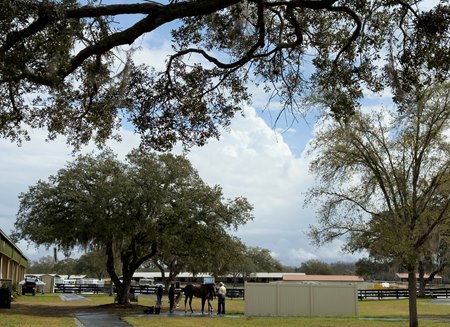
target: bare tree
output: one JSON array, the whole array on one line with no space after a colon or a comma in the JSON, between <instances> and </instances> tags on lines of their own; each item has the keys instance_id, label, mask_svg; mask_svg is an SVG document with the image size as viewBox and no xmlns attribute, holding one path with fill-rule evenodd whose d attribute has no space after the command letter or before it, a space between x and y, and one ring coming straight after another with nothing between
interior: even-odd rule
<instances>
[{"instance_id":1,"label":"bare tree","mask_svg":"<svg viewBox=\"0 0 450 327\"><path fill-rule=\"evenodd\" d=\"M331 123L318 134L313 144L314 159L311 164L311 170L320 180L319 186L309 191L310 199L321 201L318 226L311 226L310 235L318 245L346 236L346 251L368 250L375 257L400 262L408 273L410 327L418 326L416 302L416 274L420 260L431 250L430 243L436 232L446 230L450 222L450 194L441 191L447 186L450 169L450 145L447 135L450 123L449 85L445 84L411 93L403 99L403 112L394 111L388 115L386 110L378 115L358 113L345 124Z\"/></svg>"}]
</instances>

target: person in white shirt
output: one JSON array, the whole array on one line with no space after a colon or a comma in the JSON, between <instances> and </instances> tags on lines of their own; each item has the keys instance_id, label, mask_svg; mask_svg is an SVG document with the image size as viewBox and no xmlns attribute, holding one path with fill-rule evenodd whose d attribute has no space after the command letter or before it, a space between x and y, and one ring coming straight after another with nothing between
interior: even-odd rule
<instances>
[{"instance_id":1,"label":"person in white shirt","mask_svg":"<svg viewBox=\"0 0 450 327\"><path fill-rule=\"evenodd\" d=\"M225 304L226 288L223 282L221 282L219 283L218 298L218 312L219 316L220 314L224 315L225 313Z\"/></svg>"}]
</instances>

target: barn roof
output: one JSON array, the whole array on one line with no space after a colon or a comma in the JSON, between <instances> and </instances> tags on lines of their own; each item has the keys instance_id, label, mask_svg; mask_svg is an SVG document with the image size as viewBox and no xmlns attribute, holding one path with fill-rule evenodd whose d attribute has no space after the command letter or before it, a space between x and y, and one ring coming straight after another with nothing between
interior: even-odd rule
<instances>
[{"instance_id":1,"label":"barn roof","mask_svg":"<svg viewBox=\"0 0 450 327\"><path fill-rule=\"evenodd\" d=\"M403 279L407 279L408 277L408 273L396 273L396 276L399 278ZM442 277L438 275L436 275L435 274L434 279L442 279ZM429 278L430 275L428 274L424 274L424 279ZM417 272L416 274L416 278L419 278L419 274Z\"/></svg>"},{"instance_id":2,"label":"barn roof","mask_svg":"<svg viewBox=\"0 0 450 327\"><path fill-rule=\"evenodd\" d=\"M307 281L330 282L364 282L364 279L358 276L352 275L311 275L291 274L284 274L283 277L283 281Z\"/></svg>"}]
</instances>

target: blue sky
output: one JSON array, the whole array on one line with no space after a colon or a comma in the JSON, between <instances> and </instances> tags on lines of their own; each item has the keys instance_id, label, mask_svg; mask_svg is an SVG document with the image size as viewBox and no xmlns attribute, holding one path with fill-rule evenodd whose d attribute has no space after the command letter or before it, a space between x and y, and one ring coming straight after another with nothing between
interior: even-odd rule
<instances>
[{"instance_id":1,"label":"blue sky","mask_svg":"<svg viewBox=\"0 0 450 327\"><path fill-rule=\"evenodd\" d=\"M249 246L257 246L269 249L275 258L285 265L298 266L311 258L330 262L339 261L355 261L359 257L340 253L339 241L317 249L312 246L306 235L309 225L315 223L315 215L314 208L303 208L304 193L314 184L314 179L308 172L308 160L304 155L304 151L314 132L314 114L309 115L306 120L301 117L287 131L282 118L275 127L274 122L277 111L261 110L265 100L263 93L254 92L254 106L244 106L244 117L236 117L233 121L229 132L223 132L221 140L210 140L205 147L191 149L188 157L203 179L210 185L218 184L222 187L226 197L244 196L253 204L255 220L239 229L236 234ZM40 179L46 179L73 159L70 149L66 147L64 137L49 143L45 142L45 131L35 129L32 133L32 141L25 143L21 147L4 140L0 140L0 150L2 154L0 158L0 229L7 233L12 230L18 208L18 195ZM163 28L138 40L133 46L140 46L141 50L135 53L136 61L151 64L158 68L163 68L164 60L171 51L165 32L169 29ZM121 157L138 145L139 138L130 131L122 130L123 142L119 144L114 142L109 144ZM41 249L35 249L22 242L18 245L32 261L49 253ZM87 147L83 152L90 151L93 147ZM377 104L379 99L374 99L372 104ZM175 153L181 153L181 149L175 149Z\"/></svg>"}]
</instances>

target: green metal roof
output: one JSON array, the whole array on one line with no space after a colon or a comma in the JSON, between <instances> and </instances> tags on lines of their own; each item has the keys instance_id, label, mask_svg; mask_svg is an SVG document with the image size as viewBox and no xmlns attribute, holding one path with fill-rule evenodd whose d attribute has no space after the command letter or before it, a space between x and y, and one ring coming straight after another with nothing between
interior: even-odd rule
<instances>
[{"instance_id":1,"label":"green metal roof","mask_svg":"<svg viewBox=\"0 0 450 327\"><path fill-rule=\"evenodd\" d=\"M28 267L28 259L16 245L0 228L0 253L8 257L19 264L25 267Z\"/></svg>"}]
</instances>

